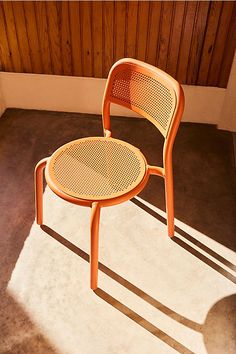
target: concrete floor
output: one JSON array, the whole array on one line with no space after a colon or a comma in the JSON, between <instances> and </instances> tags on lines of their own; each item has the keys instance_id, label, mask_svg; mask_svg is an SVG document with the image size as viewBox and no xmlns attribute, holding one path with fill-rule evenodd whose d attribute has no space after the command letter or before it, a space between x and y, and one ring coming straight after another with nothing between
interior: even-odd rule
<instances>
[{"instance_id":1,"label":"concrete floor","mask_svg":"<svg viewBox=\"0 0 236 354\"><path fill-rule=\"evenodd\" d=\"M181 124L174 149L175 202L176 216L176 235L171 241L166 233L163 181L157 177L151 177L148 186L138 197L121 205L103 209L101 217L99 289L93 293L89 288L89 209L69 204L59 199L46 187L44 194L45 214L44 226L38 227L34 220L33 170L37 161L49 155L62 144L80 137L102 135L101 117L76 114L8 109L0 120L0 174L1 178L0 257L0 353L38 353L99 354L194 353L227 354L236 352L235 334L236 330L235 243L236 223L236 191L235 166L232 133L217 130L214 126L195 124ZM113 136L132 143L141 149L150 164L160 164L162 139L155 127L145 120L121 118L114 118L112 122Z\"/></svg>"}]
</instances>

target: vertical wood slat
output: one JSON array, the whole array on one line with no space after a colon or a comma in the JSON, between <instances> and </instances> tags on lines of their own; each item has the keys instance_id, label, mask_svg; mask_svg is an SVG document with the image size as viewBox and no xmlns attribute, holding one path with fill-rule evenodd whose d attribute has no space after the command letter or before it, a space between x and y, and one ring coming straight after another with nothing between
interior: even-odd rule
<instances>
[{"instance_id":1,"label":"vertical wood slat","mask_svg":"<svg viewBox=\"0 0 236 354\"><path fill-rule=\"evenodd\" d=\"M92 12L93 14L92 19L92 23L93 51L94 72L94 76L98 78L102 78L103 76L103 35L102 28L103 20L102 22L103 14L102 5L102 1L94 1L92 4Z\"/></svg>"},{"instance_id":2,"label":"vertical wood slat","mask_svg":"<svg viewBox=\"0 0 236 354\"><path fill-rule=\"evenodd\" d=\"M171 28L173 12L173 3L172 1L170 2L163 2L162 7L161 25L160 32L160 40L159 51L157 59L157 65L160 69L165 70L166 70L167 61L168 57L169 50L169 45L171 34Z\"/></svg>"},{"instance_id":3,"label":"vertical wood slat","mask_svg":"<svg viewBox=\"0 0 236 354\"><path fill-rule=\"evenodd\" d=\"M83 76L93 76L92 57L92 34L91 27L92 29L91 20L91 2L87 1L84 1L79 3L80 5L81 25L81 29L82 51L82 60Z\"/></svg>"},{"instance_id":4,"label":"vertical wood slat","mask_svg":"<svg viewBox=\"0 0 236 354\"><path fill-rule=\"evenodd\" d=\"M204 32L203 30L206 26L207 17L210 3L208 2L210 1L199 1L197 5L196 14L196 19L192 35L192 41L190 50L188 67L186 83L190 84L197 81L198 71L199 66L200 62L202 49L204 38Z\"/></svg>"},{"instance_id":5,"label":"vertical wood slat","mask_svg":"<svg viewBox=\"0 0 236 354\"><path fill-rule=\"evenodd\" d=\"M126 25L126 16L127 2L123 1L116 1L115 4L115 22L114 35L115 33L114 40L114 46L115 44L114 53L114 61L116 61L124 57L125 55L125 45Z\"/></svg>"},{"instance_id":6,"label":"vertical wood slat","mask_svg":"<svg viewBox=\"0 0 236 354\"><path fill-rule=\"evenodd\" d=\"M28 73L32 72L32 68L30 52L29 47L28 37L27 35L25 19L23 3L22 1L16 1L13 7L13 11L15 22L16 29L18 40L20 54L24 72L28 72Z\"/></svg>"},{"instance_id":7,"label":"vertical wood slat","mask_svg":"<svg viewBox=\"0 0 236 354\"><path fill-rule=\"evenodd\" d=\"M160 67L176 78L182 83L226 87L228 79L236 45L236 6L235 2L221 1L179 1L175 2L157 1L47 1L0 1L1 10L0 15L2 19L0 26L0 62L3 70L49 74L106 77L110 68L115 61L123 57L136 58Z\"/></svg>"},{"instance_id":8,"label":"vertical wood slat","mask_svg":"<svg viewBox=\"0 0 236 354\"><path fill-rule=\"evenodd\" d=\"M30 1L24 1L23 5L24 7L25 17L26 27L29 45L30 54L32 66L32 69L34 73L42 73L43 71L41 58L40 54L40 50L38 37L34 7L33 3Z\"/></svg>"},{"instance_id":9,"label":"vertical wood slat","mask_svg":"<svg viewBox=\"0 0 236 354\"><path fill-rule=\"evenodd\" d=\"M208 18L208 25L206 31L203 47L203 52L199 68L199 72L198 76L197 83L201 85L205 85L207 84L208 74L209 70L214 46L217 30L218 23L221 11L222 4L222 0L220 3L220 1L218 2L211 2L210 6L210 10Z\"/></svg>"},{"instance_id":10,"label":"vertical wood slat","mask_svg":"<svg viewBox=\"0 0 236 354\"><path fill-rule=\"evenodd\" d=\"M192 35L194 24L195 17L197 6L197 2L193 1L194 2L186 2L185 7L186 5L185 21L182 34L181 43L178 62L177 75L177 79L181 82L186 82L187 72L191 43Z\"/></svg>"},{"instance_id":11,"label":"vertical wood slat","mask_svg":"<svg viewBox=\"0 0 236 354\"><path fill-rule=\"evenodd\" d=\"M51 55L51 51L48 33L48 25L47 20L46 5L44 1L37 1L35 2L34 2L36 17L37 26L38 30L38 34L40 49L41 57L43 66L43 70L45 74L52 74L53 72L52 68Z\"/></svg>"},{"instance_id":12,"label":"vertical wood slat","mask_svg":"<svg viewBox=\"0 0 236 354\"><path fill-rule=\"evenodd\" d=\"M232 12L231 19L229 27L228 34L225 45L224 52L226 54L228 54L223 57L220 74L218 82L218 86L222 87L226 87L227 85L231 67L232 61L235 53L236 41L236 2L234 2L234 7Z\"/></svg>"},{"instance_id":13,"label":"vertical wood slat","mask_svg":"<svg viewBox=\"0 0 236 354\"><path fill-rule=\"evenodd\" d=\"M48 21L48 28L50 43L51 58L53 71L54 74L58 75L62 74L62 70L61 49L60 38L59 29L59 25L58 12L57 3L55 2L49 1L47 2L46 3L46 9Z\"/></svg>"},{"instance_id":14,"label":"vertical wood slat","mask_svg":"<svg viewBox=\"0 0 236 354\"><path fill-rule=\"evenodd\" d=\"M176 74L178 63L179 50L180 46L182 28L183 24L184 12L185 5L184 1L179 1L174 3L173 14L172 31L169 46L169 56L168 54L166 69L169 74L173 76L176 76Z\"/></svg>"},{"instance_id":15,"label":"vertical wood slat","mask_svg":"<svg viewBox=\"0 0 236 354\"><path fill-rule=\"evenodd\" d=\"M15 73L16 72L22 72L23 70L19 49L17 35L15 25L14 17L13 13L12 4L11 2L4 2L3 0L2 5L6 23L6 29L10 51L12 55L12 61Z\"/></svg>"},{"instance_id":16,"label":"vertical wood slat","mask_svg":"<svg viewBox=\"0 0 236 354\"><path fill-rule=\"evenodd\" d=\"M82 76L82 60L81 58L82 54L81 39L80 20L81 22L79 7L79 3L75 1L71 1L70 3L69 1L69 13L70 23L71 41L72 59L73 75L80 76Z\"/></svg>"},{"instance_id":17,"label":"vertical wood slat","mask_svg":"<svg viewBox=\"0 0 236 354\"><path fill-rule=\"evenodd\" d=\"M149 1L143 2L142 1L138 3L138 13L137 34L137 41L136 54L136 58L140 60L145 61L146 57L147 40L148 34L148 29L149 9Z\"/></svg>"},{"instance_id":18,"label":"vertical wood slat","mask_svg":"<svg viewBox=\"0 0 236 354\"><path fill-rule=\"evenodd\" d=\"M8 40L5 25L4 15L1 3L0 4L0 70L8 71L12 71L13 70L13 66L11 60L11 55L8 43Z\"/></svg>"},{"instance_id":19,"label":"vertical wood slat","mask_svg":"<svg viewBox=\"0 0 236 354\"><path fill-rule=\"evenodd\" d=\"M159 27L161 11L161 3L159 2L152 2L151 0L149 10L149 25L148 23L149 29L149 33L147 42L146 57L147 62L153 65L156 65L156 54L158 50Z\"/></svg>"},{"instance_id":20,"label":"vertical wood slat","mask_svg":"<svg viewBox=\"0 0 236 354\"><path fill-rule=\"evenodd\" d=\"M109 71L114 62L113 57L114 59L114 43L113 38L114 28L113 30L114 22L114 2L103 2L103 17L104 37L103 44L104 58L103 77L107 77Z\"/></svg>"},{"instance_id":21,"label":"vertical wood slat","mask_svg":"<svg viewBox=\"0 0 236 354\"><path fill-rule=\"evenodd\" d=\"M68 3L67 1L63 1L59 3L56 5L60 5L60 11L59 11L61 22L60 20L61 25L60 29L61 35L61 46L62 58L63 74L66 75L72 75L73 70L72 65L71 41L70 33L69 16L69 10Z\"/></svg>"},{"instance_id":22,"label":"vertical wood slat","mask_svg":"<svg viewBox=\"0 0 236 354\"><path fill-rule=\"evenodd\" d=\"M234 2L224 2L223 4L218 26L216 38L211 62L208 75L208 79L207 83L212 86L216 86L218 83L218 79L220 75L221 69L221 63L223 59L223 52L222 50L227 42L227 37L229 29L230 24L229 20L227 24L227 19L230 17L233 12L234 6Z\"/></svg>"},{"instance_id":23,"label":"vertical wood slat","mask_svg":"<svg viewBox=\"0 0 236 354\"><path fill-rule=\"evenodd\" d=\"M129 57L133 58L135 57L136 47L136 40L137 24L138 6L138 2L136 1L129 1L127 5L128 6L127 21L127 28L126 37L127 35L126 42L126 56Z\"/></svg>"}]
</instances>

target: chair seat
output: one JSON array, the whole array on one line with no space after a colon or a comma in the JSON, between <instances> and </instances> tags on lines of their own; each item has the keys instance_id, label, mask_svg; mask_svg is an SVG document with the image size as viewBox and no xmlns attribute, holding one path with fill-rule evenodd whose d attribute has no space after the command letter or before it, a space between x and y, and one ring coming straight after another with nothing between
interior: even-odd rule
<instances>
[{"instance_id":1,"label":"chair seat","mask_svg":"<svg viewBox=\"0 0 236 354\"><path fill-rule=\"evenodd\" d=\"M55 188L64 194L75 198L93 201L106 200L121 196L129 192L139 185L145 176L147 164L145 158L139 149L123 141L114 138L94 137L90 137L73 141L64 145L54 152L48 161L46 169L47 170L46 177L49 187L55 190Z\"/></svg>"}]
</instances>

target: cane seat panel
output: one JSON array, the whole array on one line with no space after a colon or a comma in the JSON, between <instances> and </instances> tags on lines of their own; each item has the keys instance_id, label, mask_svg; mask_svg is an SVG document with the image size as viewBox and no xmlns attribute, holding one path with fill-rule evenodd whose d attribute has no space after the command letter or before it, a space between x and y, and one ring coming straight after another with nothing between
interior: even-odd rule
<instances>
[{"instance_id":1,"label":"cane seat panel","mask_svg":"<svg viewBox=\"0 0 236 354\"><path fill-rule=\"evenodd\" d=\"M76 140L64 145L54 152L49 161L46 168L47 170L46 176L48 185L52 184L63 193L76 198L94 201L97 200L105 200L121 196L129 192L139 185L143 179L146 171L146 161L139 149L127 143L117 139L111 138L94 137L90 138L85 138Z\"/></svg>"}]
</instances>

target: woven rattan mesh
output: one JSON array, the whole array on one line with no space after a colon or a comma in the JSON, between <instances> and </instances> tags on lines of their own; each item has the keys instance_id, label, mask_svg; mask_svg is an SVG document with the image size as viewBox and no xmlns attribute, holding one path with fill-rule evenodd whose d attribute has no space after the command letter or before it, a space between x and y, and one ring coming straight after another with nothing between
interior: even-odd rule
<instances>
[{"instance_id":1,"label":"woven rattan mesh","mask_svg":"<svg viewBox=\"0 0 236 354\"><path fill-rule=\"evenodd\" d=\"M161 126L164 131L167 131L171 120L175 102L170 90L160 82L154 78L134 70L130 68L126 68L115 75L111 92L111 96L119 100L132 105L140 109L154 119Z\"/></svg>"},{"instance_id":2,"label":"woven rattan mesh","mask_svg":"<svg viewBox=\"0 0 236 354\"><path fill-rule=\"evenodd\" d=\"M63 146L52 155L50 162L49 171L54 182L60 190L72 196L84 199L94 200L107 199L122 195L131 190L141 182L145 173L145 160L139 150L126 143L116 139L96 138L87 138L77 140Z\"/></svg>"}]
</instances>

